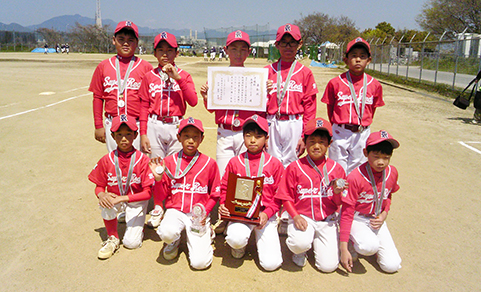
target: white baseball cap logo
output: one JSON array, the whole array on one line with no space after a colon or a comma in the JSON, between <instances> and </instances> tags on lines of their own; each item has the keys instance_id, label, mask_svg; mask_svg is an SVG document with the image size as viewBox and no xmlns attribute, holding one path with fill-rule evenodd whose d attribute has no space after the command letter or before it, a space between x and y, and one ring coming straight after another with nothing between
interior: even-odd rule
<instances>
[{"instance_id":1,"label":"white baseball cap logo","mask_svg":"<svg viewBox=\"0 0 481 292\"><path fill-rule=\"evenodd\" d=\"M239 30L235 32L235 38L242 38L242 32Z\"/></svg>"},{"instance_id":2,"label":"white baseball cap logo","mask_svg":"<svg viewBox=\"0 0 481 292\"><path fill-rule=\"evenodd\" d=\"M385 131L380 131L381 138L386 139L388 139L388 133Z\"/></svg>"},{"instance_id":3,"label":"white baseball cap logo","mask_svg":"<svg viewBox=\"0 0 481 292\"><path fill-rule=\"evenodd\" d=\"M289 24L288 23L285 27L284 31L286 32L290 32L291 30L291 25Z\"/></svg>"},{"instance_id":4,"label":"white baseball cap logo","mask_svg":"<svg viewBox=\"0 0 481 292\"><path fill-rule=\"evenodd\" d=\"M167 34L165 31L161 33L161 38L163 39L167 39Z\"/></svg>"},{"instance_id":5,"label":"white baseball cap logo","mask_svg":"<svg viewBox=\"0 0 481 292\"><path fill-rule=\"evenodd\" d=\"M188 120L188 122L186 123L191 124L195 124L195 120L191 117L189 117Z\"/></svg>"},{"instance_id":6,"label":"white baseball cap logo","mask_svg":"<svg viewBox=\"0 0 481 292\"><path fill-rule=\"evenodd\" d=\"M316 123L316 128L323 127L323 123L325 123L321 120L317 120Z\"/></svg>"},{"instance_id":7,"label":"white baseball cap logo","mask_svg":"<svg viewBox=\"0 0 481 292\"><path fill-rule=\"evenodd\" d=\"M362 38L358 37L358 39L357 37L355 41L358 42L362 42L363 41Z\"/></svg>"},{"instance_id":8,"label":"white baseball cap logo","mask_svg":"<svg viewBox=\"0 0 481 292\"><path fill-rule=\"evenodd\" d=\"M132 22L130 21L126 21L125 25L128 26L132 26Z\"/></svg>"},{"instance_id":9,"label":"white baseball cap logo","mask_svg":"<svg viewBox=\"0 0 481 292\"><path fill-rule=\"evenodd\" d=\"M128 120L127 116L125 114L121 114L123 115L120 115L120 121L123 122L127 122Z\"/></svg>"},{"instance_id":10,"label":"white baseball cap logo","mask_svg":"<svg viewBox=\"0 0 481 292\"><path fill-rule=\"evenodd\" d=\"M257 121L258 119L258 114L257 116L256 114L252 116L252 120Z\"/></svg>"}]
</instances>

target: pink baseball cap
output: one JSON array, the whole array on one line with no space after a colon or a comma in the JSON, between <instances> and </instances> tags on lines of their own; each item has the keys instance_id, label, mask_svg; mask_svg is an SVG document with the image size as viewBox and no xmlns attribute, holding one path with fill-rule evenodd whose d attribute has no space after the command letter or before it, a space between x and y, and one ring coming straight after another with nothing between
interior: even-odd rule
<instances>
[{"instance_id":1,"label":"pink baseball cap","mask_svg":"<svg viewBox=\"0 0 481 292\"><path fill-rule=\"evenodd\" d=\"M250 48L250 39L248 34L247 33L240 30L236 30L238 31L231 32L228 36L226 42L226 47L227 47L232 43L236 41L245 41Z\"/></svg>"},{"instance_id":2,"label":"pink baseball cap","mask_svg":"<svg viewBox=\"0 0 481 292\"><path fill-rule=\"evenodd\" d=\"M383 130L380 131L371 133L366 142L366 147L369 146L377 144L384 141L387 141L391 143L394 149L398 148L401 144L391 136L387 131Z\"/></svg>"},{"instance_id":3,"label":"pink baseball cap","mask_svg":"<svg viewBox=\"0 0 481 292\"><path fill-rule=\"evenodd\" d=\"M268 133L269 128L267 120L263 117L256 114L254 114L254 115L245 120L243 125L242 128L244 129L246 126L247 125L251 123L256 123L261 129L267 133Z\"/></svg>"},{"instance_id":4,"label":"pink baseball cap","mask_svg":"<svg viewBox=\"0 0 481 292\"><path fill-rule=\"evenodd\" d=\"M331 137L332 137L332 127L329 121L326 120L322 118L315 118L317 119L310 120L306 125L304 129L304 136L308 136L315 132L317 130L324 130L328 132Z\"/></svg>"},{"instance_id":5,"label":"pink baseball cap","mask_svg":"<svg viewBox=\"0 0 481 292\"><path fill-rule=\"evenodd\" d=\"M301 39L301 35L299 27L295 25L289 23L285 25L278 28L276 36L276 42L279 42L286 33L290 34L296 41L300 41Z\"/></svg>"},{"instance_id":6,"label":"pink baseball cap","mask_svg":"<svg viewBox=\"0 0 481 292\"><path fill-rule=\"evenodd\" d=\"M176 37L172 34L169 33L165 31L163 31L155 37L154 42L154 49L156 48L161 41L166 41L171 47L176 48L178 47L177 40L176 42Z\"/></svg>"},{"instance_id":7,"label":"pink baseball cap","mask_svg":"<svg viewBox=\"0 0 481 292\"><path fill-rule=\"evenodd\" d=\"M371 54L371 52L369 43L360 37L358 37L348 43L346 50L346 54L348 54L354 45L355 46L361 46L365 48L369 54L370 56Z\"/></svg>"},{"instance_id":8,"label":"pink baseball cap","mask_svg":"<svg viewBox=\"0 0 481 292\"><path fill-rule=\"evenodd\" d=\"M137 125L136 120L134 117L121 114L123 115L121 115L114 117L112 121L111 132L115 132L118 131L118 130L122 124L126 124L132 131L137 131L138 129Z\"/></svg>"},{"instance_id":9,"label":"pink baseball cap","mask_svg":"<svg viewBox=\"0 0 481 292\"><path fill-rule=\"evenodd\" d=\"M199 130L203 133L204 133L204 130L202 122L200 120L190 117L186 119L184 119L182 120L179 125L178 134L180 134L184 128L188 127L189 126L193 126Z\"/></svg>"},{"instance_id":10,"label":"pink baseball cap","mask_svg":"<svg viewBox=\"0 0 481 292\"><path fill-rule=\"evenodd\" d=\"M125 28L133 30L137 39L139 38L138 29L138 28L132 21L128 20L124 21L119 22L114 32L114 35L120 31L121 30Z\"/></svg>"}]
</instances>

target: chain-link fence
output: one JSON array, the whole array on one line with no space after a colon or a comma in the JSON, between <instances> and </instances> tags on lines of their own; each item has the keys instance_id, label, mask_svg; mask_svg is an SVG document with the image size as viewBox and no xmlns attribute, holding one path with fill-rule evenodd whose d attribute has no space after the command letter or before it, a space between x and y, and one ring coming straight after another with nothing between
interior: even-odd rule
<instances>
[{"instance_id":1,"label":"chain-link fence","mask_svg":"<svg viewBox=\"0 0 481 292\"><path fill-rule=\"evenodd\" d=\"M393 38L390 40L369 40L371 46L372 56L372 60L368 68L374 70L385 73L412 79L431 84L444 84L449 85L453 90L455 87L462 88L468 84L475 76L481 68L481 48L480 43L481 35L468 33L464 34L456 34L454 39L448 40L442 39L447 35L445 34L435 41L426 41L427 37L421 42L414 42L412 40L406 40L402 38L398 42Z\"/></svg>"}]
</instances>

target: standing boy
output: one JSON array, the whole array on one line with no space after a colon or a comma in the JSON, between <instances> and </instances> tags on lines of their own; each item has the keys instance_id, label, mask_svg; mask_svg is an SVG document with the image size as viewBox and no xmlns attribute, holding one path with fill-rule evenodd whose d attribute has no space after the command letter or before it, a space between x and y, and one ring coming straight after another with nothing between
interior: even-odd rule
<instances>
[{"instance_id":1,"label":"standing boy","mask_svg":"<svg viewBox=\"0 0 481 292\"><path fill-rule=\"evenodd\" d=\"M365 161L363 150L366 141L370 133L370 127L376 108L384 105L382 94L382 87L378 81L363 71L371 61L371 53L369 43L359 37L348 43L344 60L350 70L329 81L321 101L327 104L327 111L329 119L333 126L333 142L329 150L329 157L342 165L348 174Z\"/></svg>"},{"instance_id":2,"label":"standing boy","mask_svg":"<svg viewBox=\"0 0 481 292\"><path fill-rule=\"evenodd\" d=\"M134 56L135 51L138 45L138 28L132 21L121 21L116 27L113 38L113 43L116 48L117 55L101 62L97 67L93 74L89 89L93 94L93 110L95 129L95 139L102 143L106 143L109 152L115 149L116 145L110 135L106 135L110 130L112 123L112 119L122 114L128 115L138 120L140 113L140 100L138 93L143 75L152 69L152 64ZM135 148L140 149L140 139L138 136L134 143ZM105 114L105 120L102 119Z\"/></svg>"},{"instance_id":3,"label":"standing boy","mask_svg":"<svg viewBox=\"0 0 481 292\"><path fill-rule=\"evenodd\" d=\"M182 150L175 154L165 158L165 173L153 187L154 202L157 206L165 199L166 212L157 231L160 237L166 244L163 250L163 257L167 260L173 260L178 254L178 249L181 237L181 233L185 228L189 253L190 264L193 269L204 269L211 265L213 258L213 249L211 245L211 232L209 214L219 198L220 184L219 170L215 161L207 156L199 152L198 148L204 137L204 129L201 121L190 117L180 122L178 133L177 137L182 145ZM194 232L191 228L193 224L193 207L200 203L205 210L205 214L202 220L203 225L207 227L204 234Z\"/></svg>"},{"instance_id":4,"label":"standing boy","mask_svg":"<svg viewBox=\"0 0 481 292\"><path fill-rule=\"evenodd\" d=\"M308 122L304 130L304 140L308 155L291 163L285 170L276 198L282 200L283 205L289 214L287 246L293 252L292 259L295 264L301 267L305 266L307 257L306 253L313 245L316 267L320 270L327 273L337 269L339 262L339 257L336 212L341 204L341 193L347 187L343 184L346 177L344 169L336 162L326 157L327 151L331 142L332 130L330 123L322 118L318 118Z\"/></svg>"},{"instance_id":5,"label":"standing boy","mask_svg":"<svg viewBox=\"0 0 481 292\"><path fill-rule=\"evenodd\" d=\"M257 226L253 224L238 222L230 222L227 226L226 241L232 248L231 252L233 257L238 259L243 257L252 231L254 230L256 238L256 242L260 264L265 270L270 271L276 270L282 263L282 256L280 243L278 234L276 217L274 215L280 208L280 201L273 198L283 173L283 167L281 162L276 158L270 155L264 151L268 138L268 125L266 119L258 115L254 115L245 121L243 127L243 138L247 151L238 156L231 159L228 164L221 185L221 197L220 201L219 214L225 216L229 216L229 211L225 206L228 176L231 172L240 176L255 177L263 176L264 178L261 200L260 201L260 224Z\"/></svg>"},{"instance_id":6,"label":"standing boy","mask_svg":"<svg viewBox=\"0 0 481 292\"><path fill-rule=\"evenodd\" d=\"M89 180L96 184L95 193L99 200L99 204L108 236L98 254L98 259L106 259L112 256L119 247L120 242L117 227L117 212L125 211L127 227L122 241L125 248L133 249L138 248L142 245L143 231L148 201L151 196L151 188L154 178L149 167L149 158L141 152L133 147L133 141L138 136L136 118L124 115L119 115L112 120L111 135L117 145L117 149L102 157L89 175Z\"/></svg>"},{"instance_id":7,"label":"standing boy","mask_svg":"<svg viewBox=\"0 0 481 292\"><path fill-rule=\"evenodd\" d=\"M340 224L340 239L341 263L350 273L353 265L353 257L348 249L348 244L353 244L354 251L365 256L377 255L377 261L383 271L393 273L401 269L401 259L385 222L390 209L392 193L399 190L397 169L393 166L389 165L393 150L399 147L399 142L385 131L370 133L363 151L368 160L349 174L347 179L349 186L347 194L342 197L342 208Z\"/></svg>"},{"instance_id":8,"label":"standing boy","mask_svg":"<svg viewBox=\"0 0 481 292\"><path fill-rule=\"evenodd\" d=\"M240 110L215 110L215 121L218 126L217 135L217 141L216 160L220 170L221 176L223 176L226 166L230 159L241 154L245 149L241 125L250 117L255 114L259 116L265 117L265 112L260 112ZM244 67L244 63L250 53L250 43L249 34L239 30L230 33L227 38L226 45L226 51L229 56L230 67ZM200 91L204 99L204 105L207 106L207 100L208 84L202 86Z\"/></svg>"},{"instance_id":9,"label":"standing boy","mask_svg":"<svg viewBox=\"0 0 481 292\"><path fill-rule=\"evenodd\" d=\"M303 44L299 27L292 24L287 24L280 27L277 32L275 45L280 54L280 59L276 62L265 67L269 69L269 78L273 83L273 87L271 91L267 107L267 119L269 123L269 130L270 136L268 148L268 152L272 155L280 159L285 167L304 152L304 147L302 137L303 129L309 120L315 119L316 111L316 95L318 91L313 75L310 69L304 66L296 60L296 51L301 48Z\"/></svg>"},{"instance_id":10,"label":"standing boy","mask_svg":"<svg viewBox=\"0 0 481 292\"><path fill-rule=\"evenodd\" d=\"M186 111L187 104L194 107L198 101L193 80L190 74L176 66L175 59L179 54L178 47L175 36L165 31L156 36L154 43L154 56L158 59L159 66L149 72L143 77L139 92L141 103L140 121L141 149L144 153L148 153L151 158L159 157L164 158L181 150L182 146L176 137L178 126ZM151 227L155 228L159 226L163 213L162 206L155 206L147 223Z\"/></svg>"}]
</instances>

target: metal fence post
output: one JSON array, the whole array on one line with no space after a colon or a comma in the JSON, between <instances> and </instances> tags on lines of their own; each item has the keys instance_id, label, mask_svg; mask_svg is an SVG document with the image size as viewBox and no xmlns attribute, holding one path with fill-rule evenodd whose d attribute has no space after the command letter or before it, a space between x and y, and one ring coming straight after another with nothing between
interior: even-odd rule
<instances>
[{"instance_id":1,"label":"metal fence post","mask_svg":"<svg viewBox=\"0 0 481 292\"><path fill-rule=\"evenodd\" d=\"M399 66L399 61L400 47L403 37L404 39L404 34L399 41L398 43L397 50L397 62L396 66L397 64L396 71L396 76L398 76Z\"/></svg>"},{"instance_id":2,"label":"metal fence post","mask_svg":"<svg viewBox=\"0 0 481 292\"><path fill-rule=\"evenodd\" d=\"M439 67L439 60L441 52L440 50L441 48L441 41L443 37L444 37L447 32L448 31L444 31L438 42L438 50L436 64L435 76L434 81L434 85L438 84L437 83L437 78Z\"/></svg>"},{"instance_id":3,"label":"metal fence post","mask_svg":"<svg viewBox=\"0 0 481 292\"><path fill-rule=\"evenodd\" d=\"M461 39L460 40L458 36L458 39L456 43L455 54L455 65L453 77L452 88L454 91L456 77L458 64L459 54L460 56L459 50ZM468 28L467 26L461 34L462 41L465 42L465 33ZM463 55L464 57L464 52Z\"/></svg>"},{"instance_id":4,"label":"metal fence post","mask_svg":"<svg viewBox=\"0 0 481 292\"><path fill-rule=\"evenodd\" d=\"M421 61L420 68L419 79L419 83L421 83L422 76L423 64L424 57L425 43L427 39L430 34L430 32L428 32L428 33L424 39L423 42L421 53Z\"/></svg>"},{"instance_id":5,"label":"metal fence post","mask_svg":"<svg viewBox=\"0 0 481 292\"><path fill-rule=\"evenodd\" d=\"M391 54L392 48L392 43L395 37L394 35L389 44L389 55L388 70L388 76L390 73L390 66L392 62Z\"/></svg>"},{"instance_id":6,"label":"metal fence post","mask_svg":"<svg viewBox=\"0 0 481 292\"><path fill-rule=\"evenodd\" d=\"M411 54L412 44L411 46L412 41L416 35L418 33L415 33L412 37L409 42L409 48L407 61L406 74L406 80L408 79L409 71L410 58Z\"/></svg>"}]
</instances>

